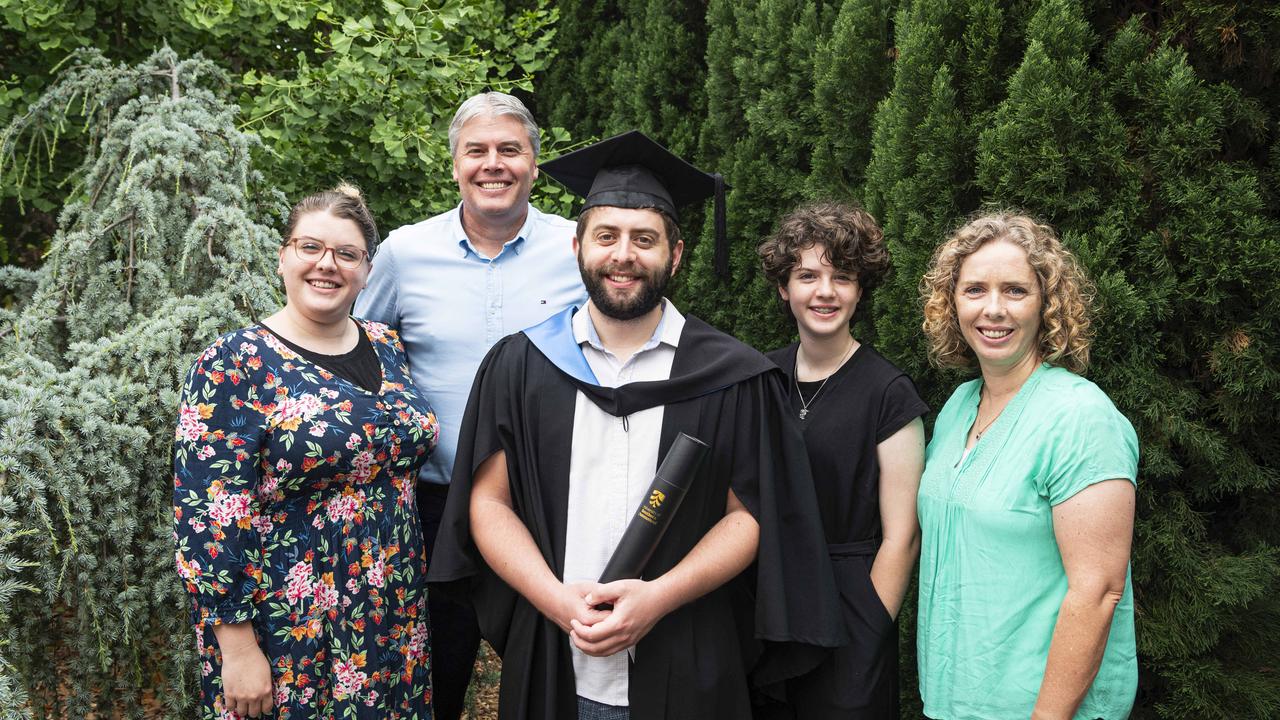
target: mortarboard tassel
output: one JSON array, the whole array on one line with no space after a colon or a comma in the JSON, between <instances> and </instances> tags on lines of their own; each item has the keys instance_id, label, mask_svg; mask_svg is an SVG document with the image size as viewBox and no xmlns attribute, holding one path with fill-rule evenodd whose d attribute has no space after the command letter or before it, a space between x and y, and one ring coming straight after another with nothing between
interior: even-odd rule
<instances>
[{"instance_id":1,"label":"mortarboard tassel","mask_svg":"<svg viewBox=\"0 0 1280 720\"><path fill-rule=\"evenodd\" d=\"M714 267L716 274L723 280L728 280L731 276L729 264L729 248L726 227L726 212L725 185L723 176L718 173L711 173L715 183L714 222L715 244Z\"/></svg>"}]
</instances>

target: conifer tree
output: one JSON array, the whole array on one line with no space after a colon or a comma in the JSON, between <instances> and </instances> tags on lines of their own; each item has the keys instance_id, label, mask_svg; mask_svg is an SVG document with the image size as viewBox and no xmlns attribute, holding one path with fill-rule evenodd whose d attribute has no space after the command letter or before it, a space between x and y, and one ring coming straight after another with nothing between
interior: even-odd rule
<instances>
[{"instance_id":1,"label":"conifer tree","mask_svg":"<svg viewBox=\"0 0 1280 720\"><path fill-rule=\"evenodd\" d=\"M242 124L265 140L256 161L274 185L294 196L345 179L372 190L368 198L383 227L393 228L456 205L456 188L451 187L448 148L442 140L454 110L465 97L485 89L531 92L530 75L547 67L557 14L547 0L529 0L516 9L499 0L241 0L209 3L202 0L115 0L108 2L0 0L0 127L26 111L75 47L97 47L117 62L140 62L164 42L184 56L200 50L228 71L228 84L243 108ZM63 196L64 177L81 162L75 150L85 144L78 125L70 124L55 131L28 135L29 142L62 146L47 163L16 163L0 175L0 262L35 266L53 229ZM545 122L543 145L551 154L569 138ZM555 210L560 196L541 196L542 184L535 189L535 202Z\"/></svg>"},{"instance_id":2,"label":"conifer tree","mask_svg":"<svg viewBox=\"0 0 1280 720\"><path fill-rule=\"evenodd\" d=\"M913 378L930 406L940 409L958 376L929 367L920 326L919 281L939 240L978 202L973 183L973 160L982 119L990 114L995 102L990 78L1000 75L998 42L1011 23L994 1L972 0L962 3L916 2L902 3L893 23L896 51L892 90L876 111L873 123L872 152L866 171L865 203L883 227L894 270L874 297L874 337L877 347ZM902 609L900 646L901 706L905 717L920 716L920 699L917 689L913 594Z\"/></svg>"},{"instance_id":3,"label":"conifer tree","mask_svg":"<svg viewBox=\"0 0 1280 720\"><path fill-rule=\"evenodd\" d=\"M546 121L570 130L583 143L638 128L683 157L694 158L705 112L705 13L701 5L665 0L618 0L609 2L573 3L564 8L557 36L556 60L540 80L535 111L548 108ZM700 208L683 208L680 223L689 229L701 227L703 215ZM567 215L579 204L566 197L562 206ZM685 275L681 272L671 290L677 293ZM556 193L559 186L547 183L545 193Z\"/></svg>"},{"instance_id":4,"label":"conifer tree","mask_svg":"<svg viewBox=\"0 0 1280 720\"><path fill-rule=\"evenodd\" d=\"M570 129L575 138L605 137L614 98L613 71L620 58L620 46L624 39L619 29L623 19L618 0L586 0L582 2L561 3L560 14L554 45L556 59L540 76L538 81L539 93L533 97L531 108L541 123Z\"/></svg>"},{"instance_id":5,"label":"conifer tree","mask_svg":"<svg viewBox=\"0 0 1280 720\"><path fill-rule=\"evenodd\" d=\"M698 131L706 111L704 97L705 11L701 5L671 0L626 0L619 3L622 17L618 56L611 74L607 97L602 104L610 110L601 133L606 135L638 128L658 139L679 156L691 157L697 146Z\"/></svg>"},{"instance_id":6,"label":"conifer tree","mask_svg":"<svg viewBox=\"0 0 1280 720\"><path fill-rule=\"evenodd\" d=\"M331 4L300 0L244 0L222 3L190 2L183 0L114 0L110 3L18 0L0 0L0 128L8 125L42 95L58 68L77 47L97 47L119 62L140 62L164 42L183 54L200 50L234 72L279 62L292 63L294 52L309 52L312 37L332 18L324 20L326 5L332 13ZM52 235L64 193L63 181L81 162L74 149L85 143L78 126L71 124L37 141L64 145L56 156L44 164L22 163L0 176L0 264L38 265L48 238ZM359 3L371 8L381 5L380 0L363 0Z\"/></svg>"},{"instance_id":7,"label":"conifer tree","mask_svg":"<svg viewBox=\"0 0 1280 720\"><path fill-rule=\"evenodd\" d=\"M785 344L793 337L794 328L780 311L774 288L769 287L759 271L755 247L782 215L804 199L816 135L812 73L796 70L813 66L817 49L825 40L835 9L813 0L759 0L755 2L712 3L707 14L712 32L708 40L708 116L701 139L703 164L722 173L733 188L728 197L728 235L731 245L728 280L720 279L714 271L714 243L704 241L694 247L680 298L700 317L758 347L768 349ZM706 222L701 233L703 240L711 238L711 222Z\"/></svg>"},{"instance_id":8,"label":"conifer tree","mask_svg":"<svg viewBox=\"0 0 1280 720\"><path fill-rule=\"evenodd\" d=\"M965 78L988 78L996 75L994 42L1007 22L992 1L970 0L965 3L938 3L919 0L902 4L895 22L896 59L892 92L879 108L874 119L873 150L867 171L866 200L869 211L881 222L893 262L894 274L877 293L875 327L881 349L919 383L931 405L939 408L956 376L934 370L928 366L918 315L918 284L936 244L978 200L973 184L973 161L981 119L991 111L988 96L966 91ZM981 21L979 28L969 24L969 20Z\"/></svg>"},{"instance_id":9,"label":"conifer tree","mask_svg":"<svg viewBox=\"0 0 1280 720\"><path fill-rule=\"evenodd\" d=\"M1277 533L1265 530L1277 507L1273 492L1280 478L1265 449L1274 442L1275 407L1280 387L1271 318L1276 317L1280 247L1275 219L1266 217L1260 180L1251 165L1221 157L1231 108L1243 100L1230 86L1205 86L1180 53L1166 46L1150 52L1135 20L1124 27L1106 48L1104 68L1089 67L1093 38L1075 3L1048 2L1028 26L1028 52L1009 85L1009 95L983 139L978 172L988 192L1000 201L1034 205L1059 225L1099 281L1099 345L1092 377L1110 393L1140 431L1143 455L1134 579L1140 589L1139 650L1147 668L1142 688L1165 717L1271 717L1280 707L1280 692L1266 670L1276 660Z\"/></svg>"},{"instance_id":10,"label":"conifer tree","mask_svg":"<svg viewBox=\"0 0 1280 720\"><path fill-rule=\"evenodd\" d=\"M1138 298L1150 297L1153 311L1137 332L1148 341L1136 346L1125 337L1113 338L1120 364L1105 369L1113 385L1127 389L1126 399L1144 440L1148 485L1142 499L1133 577L1147 595L1139 650L1151 670L1143 685L1163 717L1274 717L1280 710L1280 689L1269 670L1277 661L1280 573L1275 491L1280 480L1273 452L1280 385L1277 332L1272 321L1280 310L1280 227L1255 162L1231 158L1233 114L1248 102L1233 86L1203 83L1181 51L1165 46L1144 55L1136 21L1113 41L1107 57L1113 103L1129 109L1130 147L1142 171L1144 202L1130 232L1139 242L1115 245L1114 266L1133 268ZM1135 373L1141 358L1158 364L1150 374Z\"/></svg>"},{"instance_id":11,"label":"conifer tree","mask_svg":"<svg viewBox=\"0 0 1280 720\"><path fill-rule=\"evenodd\" d=\"M1148 17L1095 30L1080 1L1047 0L1024 17L1016 6L1004 14L1003 29L972 22L973 16L1001 17L994 7L973 3L966 9L919 1L903 8L894 27L899 51L893 93L877 113L875 146L868 178L868 200L885 224L897 273L877 307L878 329L892 356L912 371L934 403L943 399L959 379L925 369L914 286L933 248L965 215L988 206L1019 207L1055 225L1096 280L1098 334L1090 373L1136 425L1142 450L1133 574L1137 607L1141 688L1134 717L1199 718L1271 718L1278 708L1274 681L1277 577L1274 518L1277 382L1272 317L1277 316L1277 214L1266 204L1267 153L1241 129L1259 116L1250 91L1203 81L1184 53L1153 38Z\"/></svg>"},{"instance_id":12,"label":"conifer tree","mask_svg":"<svg viewBox=\"0 0 1280 720\"><path fill-rule=\"evenodd\" d=\"M1280 58L1272 49L1280 17L1263 5L1199 0L1164 5L1150 13L1074 0L1011 4L994 0L852 0L834 5L777 0L711 1L706 14L706 116L700 128L699 160L730 180L731 282L713 277L709 242L694 247L679 298L695 312L764 349L781 343L790 329L756 276L753 245L780 215L805 196L860 196L885 227L895 271L874 297L874 334L878 346L913 377L936 408L963 377L930 369L919 329L918 281L935 246L969 214L993 206L1020 208L1057 226L1097 283L1097 336L1090 373L1139 429L1142 451L1133 575L1138 612L1141 683L1135 718L1264 718L1280 713L1272 668L1276 665L1277 601L1277 434L1280 385L1274 318L1279 316L1280 145L1274 138L1280 87L1273 80ZM917 707L910 607L904 609L904 717ZM891 65L875 53L892 42ZM616 2L619 19L638 3ZM797 82L797 68L811 68L813 74Z\"/></svg>"},{"instance_id":13,"label":"conifer tree","mask_svg":"<svg viewBox=\"0 0 1280 720\"><path fill-rule=\"evenodd\" d=\"M841 4L835 18L830 36L814 57L814 114L817 124L810 182L812 195L835 198L862 198L865 170L871 155L872 137L869 132L876 107L891 89L893 68L889 57L894 53L892 21L897 4L896 0L851 0Z\"/></svg>"},{"instance_id":14,"label":"conifer tree","mask_svg":"<svg viewBox=\"0 0 1280 720\"><path fill-rule=\"evenodd\" d=\"M238 108L208 88L225 87L226 78L212 63L199 57L184 60L165 48L137 66L113 65L94 50L76 53L60 78L3 136L0 153L5 163L21 162L22 138L68 122L83 123L91 139L44 266L36 272L7 272L4 277L30 298L0 316L0 568L0 598L9 597L10 666L0 662L0 691L15 684L31 694L30 707L39 715L81 719L108 709L122 717L190 718L196 671L185 597L173 571L170 452L177 388L193 357L210 339L279 305L273 266L285 204L249 163L256 139L236 129ZM16 580L39 591L14 593Z\"/></svg>"},{"instance_id":15,"label":"conifer tree","mask_svg":"<svg viewBox=\"0 0 1280 720\"><path fill-rule=\"evenodd\" d=\"M697 147L698 134L705 111L704 90L705 12L700 5L666 0L600 0L593 3L573 3L562 9L555 49L557 59L539 79L539 91L534 101L550 123L570 129L577 138L604 137L637 128L664 143L677 154L690 157Z\"/></svg>"},{"instance_id":16,"label":"conifer tree","mask_svg":"<svg viewBox=\"0 0 1280 720\"><path fill-rule=\"evenodd\" d=\"M0 468L0 720L23 720L31 716L27 709L28 697L18 678L11 656L21 655L23 648L14 646L15 631L10 609L14 603L27 600L23 594L39 592L37 588L23 579L22 574L35 563L21 557L16 546L36 531L22 526L18 519L18 508L13 499L4 492L4 481L7 471ZM1 438L7 429L0 429Z\"/></svg>"}]
</instances>

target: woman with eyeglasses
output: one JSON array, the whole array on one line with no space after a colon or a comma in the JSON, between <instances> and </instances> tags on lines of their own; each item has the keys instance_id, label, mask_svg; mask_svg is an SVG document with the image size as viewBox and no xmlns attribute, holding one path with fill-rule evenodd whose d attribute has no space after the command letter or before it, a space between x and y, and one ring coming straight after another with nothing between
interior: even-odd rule
<instances>
[{"instance_id":1,"label":"woman with eyeglasses","mask_svg":"<svg viewBox=\"0 0 1280 720\"><path fill-rule=\"evenodd\" d=\"M428 403L414 390L399 337L384 325L351 318L349 309L369 274L376 226L358 191L346 185L305 198L292 209L278 260L287 300L283 308L260 323L221 336L198 357L183 386L174 449L174 507L177 570L191 596L202 691L201 718L365 718L423 720L431 717L424 552L414 493L417 471L437 441L437 421Z\"/></svg>"}]
</instances>

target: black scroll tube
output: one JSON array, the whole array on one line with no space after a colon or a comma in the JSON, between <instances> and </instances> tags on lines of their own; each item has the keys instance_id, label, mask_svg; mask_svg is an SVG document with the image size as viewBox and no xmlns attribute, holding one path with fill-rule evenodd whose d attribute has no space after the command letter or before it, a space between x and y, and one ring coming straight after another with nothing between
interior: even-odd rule
<instances>
[{"instance_id":1,"label":"black scroll tube","mask_svg":"<svg viewBox=\"0 0 1280 720\"><path fill-rule=\"evenodd\" d=\"M684 433L679 433L666 454L646 494L599 579L599 583L608 583L616 580L638 578L663 536L686 493L693 477L709 448L707 444Z\"/></svg>"}]
</instances>

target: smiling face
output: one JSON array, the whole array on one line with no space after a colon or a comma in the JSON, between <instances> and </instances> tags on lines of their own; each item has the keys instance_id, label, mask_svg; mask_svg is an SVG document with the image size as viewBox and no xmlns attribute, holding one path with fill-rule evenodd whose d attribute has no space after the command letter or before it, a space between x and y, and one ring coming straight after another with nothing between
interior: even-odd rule
<instances>
[{"instance_id":1,"label":"smiling face","mask_svg":"<svg viewBox=\"0 0 1280 720\"><path fill-rule=\"evenodd\" d=\"M335 263L333 249L348 247L363 251L366 242L356 223L352 220L336 217L327 211L305 213L296 222L291 237L292 242L281 247L279 255L279 272L283 279L289 309L318 324L328 324L345 321L357 295L366 284L371 264L366 258L354 269L341 268ZM305 261L298 256L294 244L305 241L315 242L327 247L322 256L316 261Z\"/></svg>"},{"instance_id":2,"label":"smiling face","mask_svg":"<svg viewBox=\"0 0 1280 720\"><path fill-rule=\"evenodd\" d=\"M538 175L535 158L525 128L517 118L509 115L488 116L482 115L469 120L460 130L453 160L452 178L458 183L465 214L484 216L490 222L516 221L526 212L532 184Z\"/></svg>"},{"instance_id":3,"label":"smiling face","mask_svg":"<svg viewBox=\"0 0 1280 720\"><path fill-rule=\"evenodd\" d=\"M801 250L799 257L792 269L785 285L779 286L779 292L784 302L787 302L802 337L809 341L848 333L849 325L862 294L856 273L835 268L826 256L826 247L815 244Z\"/></svg>"},{"instance_id":4,"label":"smiling face","mask_svg":"<svg viewBox=\"0 0 1280 720\"><path fill-rule=\"evenodd\" d=\"M593 304L607 316L620 320L632 320L647 314L660 303L670 278L678 268L684 243L677 241L673 246L669 243L662 217L656 210L600 206L592 208L581 237L575 237L573 247L577 255L582 278Z\"/></svg>"},{"instance_id":5,"label":"smiling face","mask_svg":"<svg viewBox=\"0 0 1280 720\"><path fill-rule=\"evenodd\" d=\"M1041 320L1042 296L1036 274L1029 262L1026 251L1008 240L993 240L983 245L967 257L960 266L955 289L955 306L960 329L964 339L976 356L984 374L1025 371L1028 376L1040 362L1038 349Z\"/></svg>"}]
</instances>

